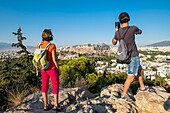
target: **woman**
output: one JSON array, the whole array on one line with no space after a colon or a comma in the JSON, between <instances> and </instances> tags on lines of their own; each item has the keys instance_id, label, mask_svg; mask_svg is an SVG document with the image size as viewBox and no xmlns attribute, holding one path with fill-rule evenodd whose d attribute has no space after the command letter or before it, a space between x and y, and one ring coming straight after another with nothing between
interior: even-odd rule
<instances>
[{"instance_id":1,"label":"woman","mask_svg":"<svg viewBox=\"0 0 170 113\"><path fill-rule=\"evenodd\" d=\"M47 92L49 87L49 78L50 78L52 82L52 86L53 90L52 92L54 96L54 105L53 110L57 110L59 106L58 102L59 86L59 68L57 59L56 54L56 48L55 44L53 44L51 43L48 49L47 54L47 60L48 60L50 64L47 70L41 70L42 82L42 87L41 92L42 90L42 95L44 102L44 110L49 110L49 105L47 96ZM44 29L44 31L42 33L42 42L40 44L41 48L46 48L46 47L50 42L51 41L53 40L53 36L51 30L49 29Z\"/></svg>"}]
</instances>

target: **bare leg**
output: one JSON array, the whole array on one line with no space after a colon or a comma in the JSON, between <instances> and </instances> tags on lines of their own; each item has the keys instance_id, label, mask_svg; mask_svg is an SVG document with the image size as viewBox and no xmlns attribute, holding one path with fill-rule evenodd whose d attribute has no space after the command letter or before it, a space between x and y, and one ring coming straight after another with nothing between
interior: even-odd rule
<instances>
[{"instance_id":1,"label":"bare leg","mask_svg":"<svg viewBox=\"0 0 170 113\"><path fill-rule=\"evenodd\" d=\"M143 71L144 70L140 69L138 71L138 78L140 86L140 89L144 89L145 87L143 80Z\"/></svg>"},{"instance_id":2,"label":"bare leg","mask_svg":"<svg viewBox=\"0 0 170 113\"><path fill-rule=\"evenodd\" d=\"M42 93L42 95L44 102L44 106L48 106L48 104L47 93Z\"/></svg>"},{"instance_id":3,"label":"bare leg","mask_svg":"<svg viewBox=\"0 0 170 113\"><path fill-rule=\"evenodd\" d=\"M122 94L122 96L125 96L130 86L132 81L134 80L134 76L132 75L128 75L128 76L124 84L124 88Z\"/></svg>"},{"instance_id":4,"label":"bare leg","mask_svg":"<svg viewBox=\"0 0 170 113\"><path fill-rule=\"evenodd\" d=\"M58 107L58 94L53 94L54 98L54 106Z\"/></svg>"}]
</instances>

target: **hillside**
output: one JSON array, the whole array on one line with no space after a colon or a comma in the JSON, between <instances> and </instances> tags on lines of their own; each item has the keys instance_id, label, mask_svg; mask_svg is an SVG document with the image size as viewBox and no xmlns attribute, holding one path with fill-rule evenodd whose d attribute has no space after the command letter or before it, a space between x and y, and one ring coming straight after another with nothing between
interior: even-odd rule
<instances>
[{"instance_id":1,"label":"hillside","mask_svg":"<svg viewBox=\"0 0 170 113\"><path fill-rule=\"evenodd\" d=\"M12 47L11 45L13 44L8 43L0 42L0 50L11 49L15 49L17 47ZM29 49L32 49L36 47L30 46L25 46Z\"/></svg>"},{"instance_id":2,"label":"hillside","mask_svg":"<svg viewBox=\"0 0 170 113\"><path fill-rule=\"evenodd\" d=\"M170 41L161 41L163 42L159 42L148 45L146 46L152 46L156 47L165 46L170 46Z\"/></svg>"},{"instance_id":3,"label":"hillside","mask_svg":"<svg viewBox=\"0 0 170 113\"><path fill-rule=\"evenodd\" d=\"M0 43L0 49L8 49L12 48L11 45L12 44L1 42Z\"/></svg>"}]
</instances>

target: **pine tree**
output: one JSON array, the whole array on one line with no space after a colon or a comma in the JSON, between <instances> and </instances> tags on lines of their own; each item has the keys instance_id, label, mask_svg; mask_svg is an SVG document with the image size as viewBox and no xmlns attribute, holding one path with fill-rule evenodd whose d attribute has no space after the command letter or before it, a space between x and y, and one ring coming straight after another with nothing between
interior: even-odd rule
<instances>
[{"instance_id":1,"label":"pine tree","mask_svg":"<svg viewBox=\"0 0 170 113\"><path fill-rule=\"evenodd\" d=\"M21 27L19 27L17 31L18 32L12 32L12 34L16 35L18 40L18 42L16 43L12 43L12 47L19 47L22 49L16 53L20 54L24 53L27 57L29 55L27 54L31 54L27 51L27 49L25 45L23 45L22 41L27 39L25 38L27 37L23 37L22 34L21 30L22 32Z\"/></svg>"}]
</instances>

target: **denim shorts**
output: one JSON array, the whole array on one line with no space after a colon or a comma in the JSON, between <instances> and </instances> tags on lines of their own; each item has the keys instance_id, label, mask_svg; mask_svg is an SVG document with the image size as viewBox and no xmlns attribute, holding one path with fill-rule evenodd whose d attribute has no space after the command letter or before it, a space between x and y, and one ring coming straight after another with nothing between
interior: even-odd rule
<instances>
[{"instance_id":1,"label":"denim shorts","mask_svg":"<svg viewBox=\"0 0 170 113\"><path fill-rule=\"evenodd\" d=\"M128 63L128 75L136 75L137 77L138 73L138 70L141 69L142 69L142 67L140 63L140 59L139 56L134 56L136 57L131 57L131 61L129 65Z\"/></svg>"}]
</instances>

